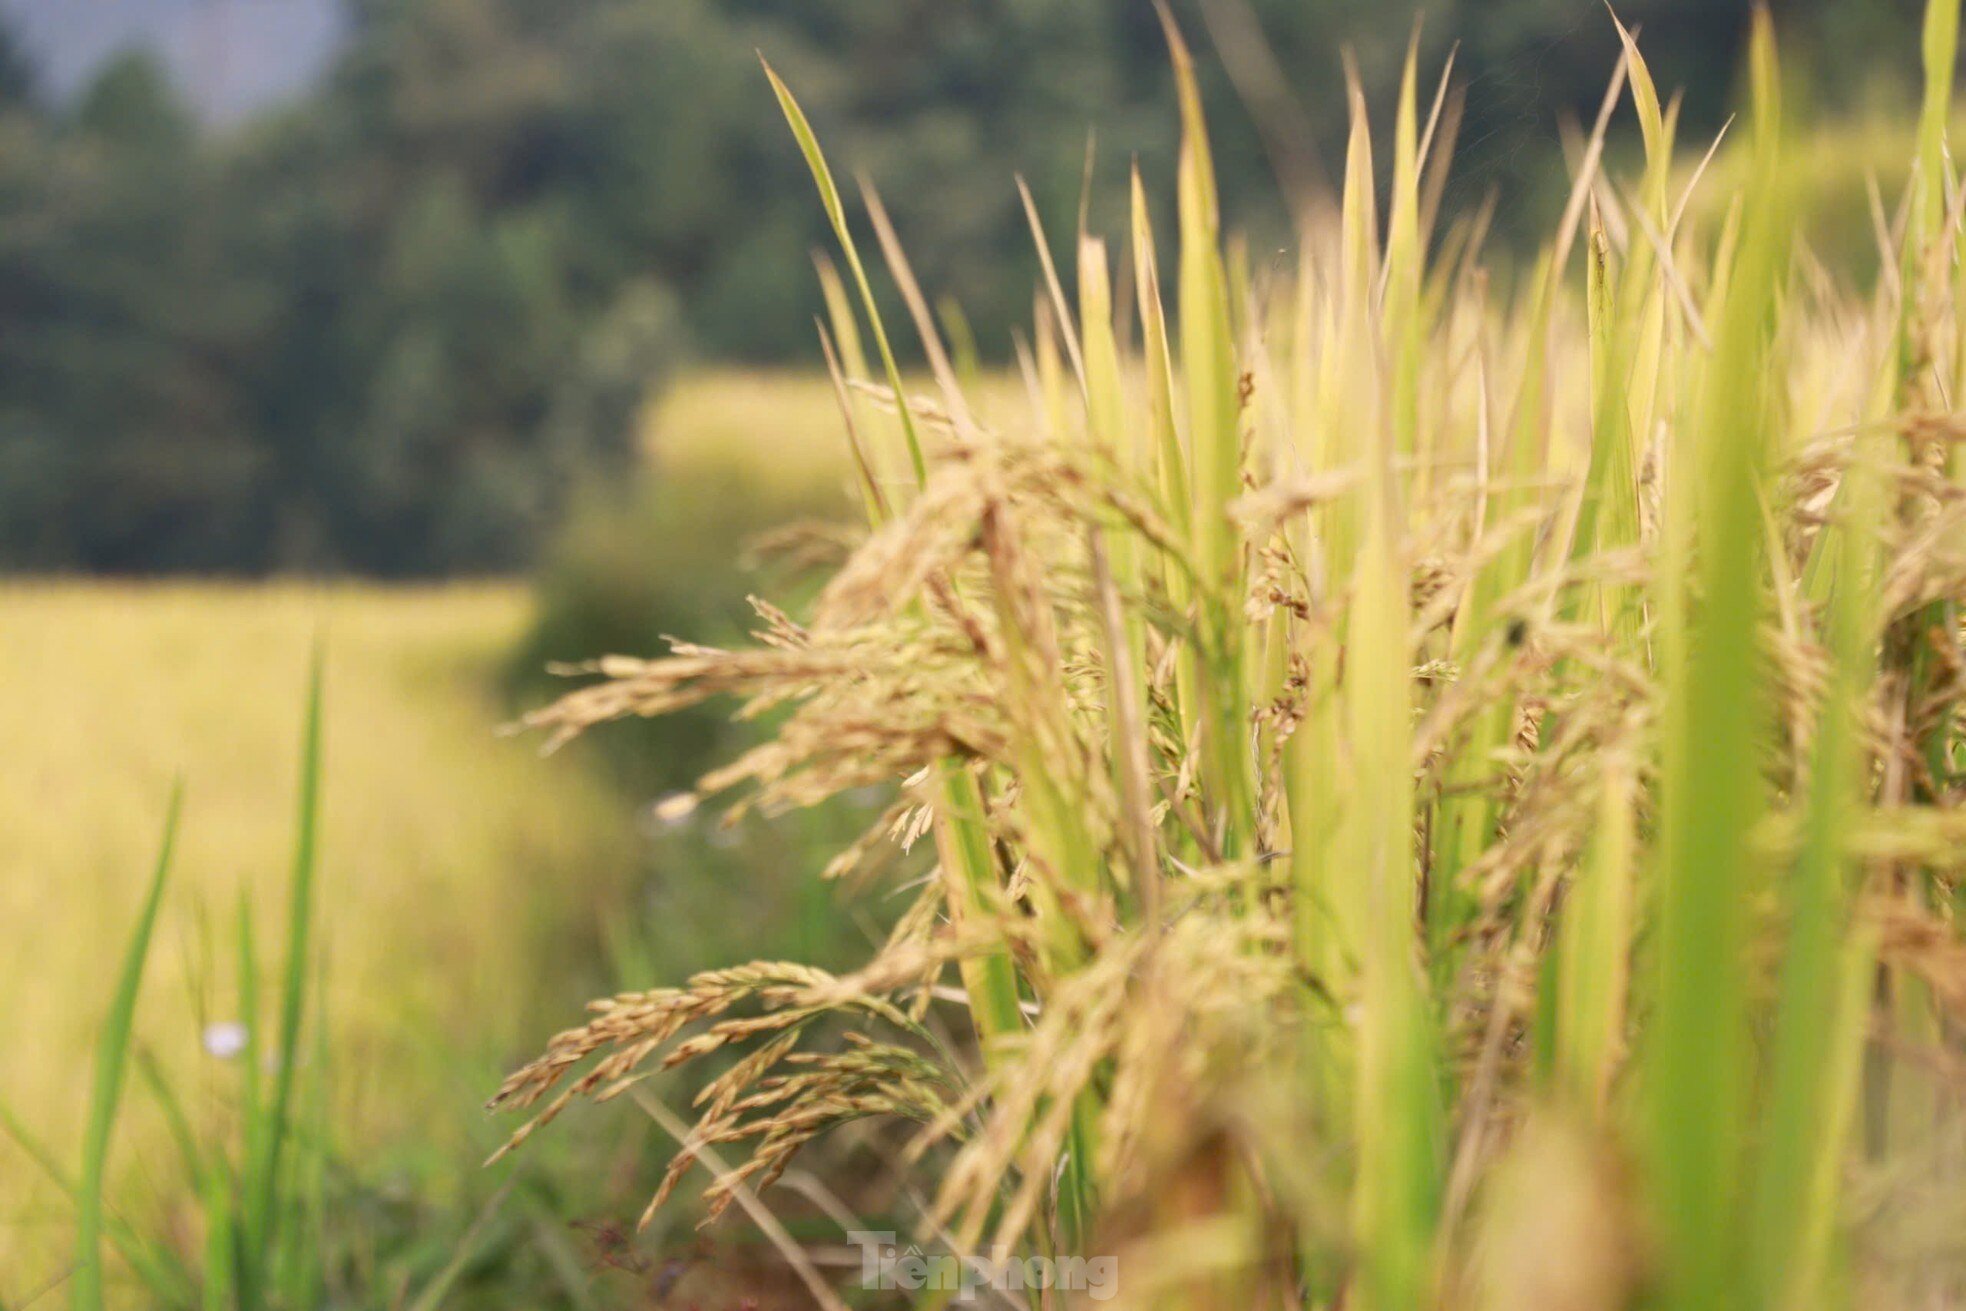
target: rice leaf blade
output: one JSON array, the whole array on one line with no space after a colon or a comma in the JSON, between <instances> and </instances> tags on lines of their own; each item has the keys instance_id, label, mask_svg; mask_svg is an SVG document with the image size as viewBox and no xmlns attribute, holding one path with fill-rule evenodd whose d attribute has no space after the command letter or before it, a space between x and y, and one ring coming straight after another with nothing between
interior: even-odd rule
<instances>
[{"instance_id":1,"label":"rice leaf blade","mask_svg":"<svg viewBox=\"0 0 1966 1311\"><path fill-rule=\"evenodd\" d=\"M77 1189L77 1257L71 1284L71 1305L78 1311L100 1311L104 1304L103 1238L109 1150L124 1082L133 1056L134 1019L143 976L175 850L182 808L183 788L181 780L172 787L157 858L125 951L117 985L100 1035Z\"/></svg>"}]
</instances>

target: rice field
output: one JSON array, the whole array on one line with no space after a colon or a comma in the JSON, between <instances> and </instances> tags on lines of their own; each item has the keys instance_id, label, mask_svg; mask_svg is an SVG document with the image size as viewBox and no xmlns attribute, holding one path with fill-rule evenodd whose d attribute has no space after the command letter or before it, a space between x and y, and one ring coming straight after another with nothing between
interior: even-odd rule
<instances>
[{"instance_id":1,"label":"rice field","mask_svg":"<svg viewBox=\"0 0 1966 1311\"><path fill-rule=\"evenodd\" d=\"M531 602L521 584L414 587L14 581L0 587L0 922L9 925L0 965L0 1094L17 1116L65 1157L80 1140L96 1037L151 864L173 779L184 780L182 834L135 1023L138 1039L186 1090L196 1117L224 1084L225 1025L239 1019L229 950L239 898L248 898L262 942L280 942L310 648L317 632L326 646L326 723L318 906L336 1134L356 1154L407 1141L440 1153L469 1143L486 1075L574 981L542 980L540 963L596 932L591 918L633 866L629 817L616 793L575 767L540 759L535 742L500 737L496 673L528 622ZM67 1266L73 1221L69 1209L13 1141L0 1134L0 1305L13 1305ZM115 1206L130 1215L180 1216L193 1199L177 1195L158 1107L138 1089L131 1091L112 1157Z\"/></svg>"},{"instance_id":2,"label":"rice field","mask_svg":"<svg viewBox=\"0 0 1966 1311\"><path fill-rule=\"evenodd\" d=\"M337 1113L355 1141L449 1134L483 1056L538 1051L496 1089L504 1171L584 1127L622 1125L668 1167L647 1193L616 1174L620 1254L687 1189L719 1233L756 1226L813 1305L841 1311L1008 1254L1101 1300L1158 1308L1888 1311L1966 1306L1966 423L1966 207L1948 143L1959 5L1932 0L1917 65L1927 90L1896 189L1876 200L1874 280L1810 245L1773 24L1757 16L1734 139L1711 171L1629 32L1545 243L1513 278L1488 274L1484 214L1439 212L1457 124L1452 79L1408 65L1397 103L1367 107L1355 86L1342 189L1304 220L1295 259L1252 258L1219 205L1193 55L1169 19L1184 146L1173 178L1134 177L1126 232L1069 232L1027 204L1044 282L1013 372L983 376L946 336L870 181L850 208L790 85L771 79L838 243L822 265L826 375L719 373L684 380L647 418L657 472L778 478L785 504L817 485L850 489L858 523L824 542L825 583L756 604L753 640L609 653L518 742L496 738L488 671L528 623L523 593L502 585L427 589L9 584L0 593L0 700L0 914L36 929L0 967L0 1093L60 1142L80 1136L90 1045L175 774L188 784L183 844L137 1032L195 1085L230 1003L212 935L242 894L273 937L294 805L301 695L313 632L328 650L322 961ZM819 854L786 840L771 859L881 899L845 969L770 957L652 981L577 1009L564 966L628 850L621 800L536 748L710 705L770 733L641 818L715 842L707 811L768 824L816 807L865 831ZM0 1142L0 1196L47 1271L62 1206ZM132 1099L116 1206L169 1212L146 1180L166 1126ZM880 1290L849 1285L855 1228L922 1245ZM677 567L599 518L599 574ZM857 1163L852 1189L803 1173L822 1141ZM742 948L758 894L715 885ZM1629 174L1607 168L1613 126L1643 143ZM559 1263L565 1296L590 1301L593 1281ZM416 1302L439 1306L468 1250Z\"/></svg>"}]
</instances>

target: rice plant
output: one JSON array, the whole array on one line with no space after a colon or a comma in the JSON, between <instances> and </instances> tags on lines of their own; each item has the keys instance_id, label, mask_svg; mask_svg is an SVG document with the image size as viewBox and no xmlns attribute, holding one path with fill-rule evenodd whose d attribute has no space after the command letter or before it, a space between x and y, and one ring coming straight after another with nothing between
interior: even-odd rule
<instances>
[{"instance_id":1,"label":"rice plant","mask_svg":"<svg viewBox=\"0 0 1966 1311\"><path fill-rule=\"evenodd\" d=\"M1927 87L1907 194L1877 214L1885 275L1864 293L1800 242L1772 24L1756 15L1730 196L1701 196L1715 142L1678 150L1677 117L1630 34L1541 255L1506 282L1483 267L1485 210L1445 218L1440 200L1458 114L1449 71L1428 87L1408 55L1384 195L1357 83L1341 195L1303 223L1293 268L1258 267L1225 231L1191 54L1168 21L1184 133L1172 208L1175 264L1158 259L1168 215L1136 172L1130 226L1116 243L1080 230L1059 259L1026 195L1045 279L1021 362L1028 404L987 412L975 404L872 186L861 197L936 389L909 395L839 188L789 86L769 77L816 180L850 277L829 273L826 343L867 515L866 532L806 614L760 602L753 646L599 660L595 680L530 718L553 739L722 697L783 718L775 738L704 778L698 796L779 811L872 785L895 789L891 810L818 876L846 876L892 845L930 848L934 867L878 952L849 975L763 961L608 1000L503 1085L494 1103L532 1110L514 1145L586 1094L605 1101L659 1067L722 1060L650 1212L704 1159L713 1213L765 1190L813 1137L852 1120L905 1120L933 1195L919 1232L948 1250L1117 1253L1122 1299L1157 1306L1694 1308L1959 1305L1966 1296L1965 943L1957 923L1966 858L1966 430L1949 400L1966 382L1963 195L1945 144L1959 4L1931 0L1922 55ZM1629 112L1645 147L1636 177L1608 174L1603 143Z\"/></svg>"}]
</instances>

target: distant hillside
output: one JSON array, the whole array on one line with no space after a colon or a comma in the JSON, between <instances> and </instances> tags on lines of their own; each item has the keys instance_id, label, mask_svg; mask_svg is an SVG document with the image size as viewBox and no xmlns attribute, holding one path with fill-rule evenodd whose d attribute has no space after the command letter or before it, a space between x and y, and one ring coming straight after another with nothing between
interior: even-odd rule
<instances>
[{"instance_id":1,"label":"distant hillside","mask_svg":"<svg viewBox=\"0 0 1966 1311\"><path fill-rule=\"evenodd\" d=\"M83 84L105 60L134 45L157 51L202 117L215 122L233 121L260 107L300 92L325 68L339 44L346 28L341 0L0 0L0 6L34 59L42 88L61 98Z\"/></svg>"}]
</instances>

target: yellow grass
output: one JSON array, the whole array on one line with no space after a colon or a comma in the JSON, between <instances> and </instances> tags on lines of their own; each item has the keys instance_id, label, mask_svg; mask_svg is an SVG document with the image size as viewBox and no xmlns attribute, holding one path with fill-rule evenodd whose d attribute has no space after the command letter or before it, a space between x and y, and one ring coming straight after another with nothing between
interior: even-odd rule
<instances>
[{"instance_id":1,"label":"yellow grass","mask_svg":"<svg viewBox=\"0 0 1966 1311\"><path fill-rule=\"evenodd\" d=\"M540 1011L539 938L569 929L602 883L629 868L623 809L609 792L566 763L541 761L536 740L495 737L502 713L489 678L528 620L530 600L518 585L419 587L78 583L0 583L0 926L0 1092L67 1159L79 1141L92 1044L153 850L172 776L182 770L188 794L177 863L138 1015L138 1034L195 1094L224 1085L201 1047L201 1022L232 1020L231 924L242 888L254 899L267 976L277 969L309 640L319 624L328 642L323 845L319 897L329 971L330 1053L340 1132L361 1141L466 1131L471 1078ZM0 1296L16 1296L69 1223L63 1206L14 1146L0 1137ZM136 1088L116 1152L128 1179L165 1174L159 1121ZM199 985L207 940L217 958L216 982Z\"/></svg>"}]
</instances>

